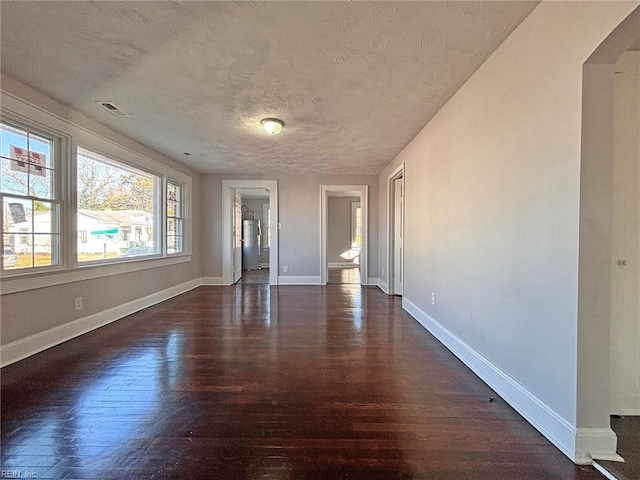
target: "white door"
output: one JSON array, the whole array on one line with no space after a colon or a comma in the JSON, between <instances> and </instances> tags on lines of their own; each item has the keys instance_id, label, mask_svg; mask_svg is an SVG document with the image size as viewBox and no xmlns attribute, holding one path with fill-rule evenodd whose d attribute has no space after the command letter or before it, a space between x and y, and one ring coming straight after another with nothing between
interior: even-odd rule
<instances>
[{"instance_id":1,"label":"white door","mask_svg":"<svg viewBox=\"0 0 640 480\"><path fill-rule=\"evenodd\" d=\"M403 221L404 205L403 178L394 180L394 250L393 293L399 295L403 295Z\"/></svg>"},{"instance_id":2,"label":"white door","mask_svg":"<svg viewBox=\"0 0 640 480\"><path fill-rule=\"evenodd\" d=\"M242 276L242 201L241 196L237 190L234 190L234 201L233 224L233 247L232 251L233 265L233 283L239 281Z\"/></svg>"}]
</instances>

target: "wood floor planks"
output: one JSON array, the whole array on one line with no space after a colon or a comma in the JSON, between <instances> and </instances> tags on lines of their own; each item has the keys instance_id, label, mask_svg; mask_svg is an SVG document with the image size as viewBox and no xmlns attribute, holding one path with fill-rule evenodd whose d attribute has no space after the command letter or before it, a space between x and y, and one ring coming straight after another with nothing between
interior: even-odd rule
<instances>
[{"instance_id":1,"label":"wood floor planks","mask_svg":"<svg viewBox=\"0 0 640 480\"><path fill-rule=\"evenodd\" d=\"M304 479L593 480L602 478L593 468L575 466L401 309L400 300L376 289L351 285L273 287L257 283L228 287L201 287L1 370L1 462L3 471L20 471L23 479L30 471L35 478L74 479Z\"/></svg>"}]
</instances>

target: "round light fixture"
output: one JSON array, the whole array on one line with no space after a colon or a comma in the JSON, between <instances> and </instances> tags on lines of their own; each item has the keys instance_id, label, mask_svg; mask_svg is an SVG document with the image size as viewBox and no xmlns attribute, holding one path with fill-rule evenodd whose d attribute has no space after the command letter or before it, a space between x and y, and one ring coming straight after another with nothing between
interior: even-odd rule
<instances>
[{"instance_id":1,"label":"round light fixture","mask_svg":"<svg viewBox=\"0 0 640 480\"><path fill-rule=\"evenodd\" d=\"M266 118L261 120L261 123L266 133L273 135L279 134L284 125L284 122L278 119L274 118Z\"/></svg>"}]
</instances>

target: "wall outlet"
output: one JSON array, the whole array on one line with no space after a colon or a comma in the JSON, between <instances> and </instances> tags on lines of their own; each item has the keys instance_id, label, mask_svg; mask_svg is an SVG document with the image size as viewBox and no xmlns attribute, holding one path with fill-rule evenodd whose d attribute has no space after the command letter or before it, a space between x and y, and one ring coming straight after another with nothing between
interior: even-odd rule
<instances>
[{"instance_id":1,"label":"wall outlet","mask_svg":"<svg viewBox=\"0 0 640 480\"><path fill-rule=\"evenodd\" d=\"M436 294L433 292L431 292L431 303L434 307L436 304Z\"/></svg>"},{"instance_id":2,"label":"wall outlet","mask_svg":"<svg viewBox=\"0 0 640 480\"><path fill-rule=\"evenodd\" d=\"M288 266L283 266L283 271L284 273L288 273Z\"/></svg>"},{"instance_id":3,"label":"wall outlet","mask_svg":"<svg viewBox=\"0 0 640 480\"><path fill-rule=\"evenodd\" d=\"M75 310L76 311L82 310L83 306L83 297L77 297L79 298L75 298L75 304L74 302Z\"/></svg>"},{"instance_id":4,"label":"wall outlet","mask_svg":"<svg viewBox=\"0 0 640 480\"><path fill-rule=\"evenodd\" d=\"M385 273L385 269L383 267L381 270L381 274L383 277Z\"/></svg>"}]
</instances>

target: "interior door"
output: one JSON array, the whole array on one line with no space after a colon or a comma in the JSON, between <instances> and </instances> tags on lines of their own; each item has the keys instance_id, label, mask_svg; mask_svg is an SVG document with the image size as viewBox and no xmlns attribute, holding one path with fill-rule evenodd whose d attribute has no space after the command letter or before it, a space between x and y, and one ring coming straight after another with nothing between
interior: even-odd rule
<instances>
[{"instance_id":1,"label":"interior door","mask_svg":"<svg viewBox=\"0 0 640 480\"><path fill-rule=\"evenodd\" d=\"M403 238L403 225L404 203L403 178L394 179L394 250L393 293L399 295L403 295L403 255L404 251Z\"/></svg>"},{"instance_id":2,"label":"interior door","mask_svg":"<svg viewBox=\"0 0 640 480\"><path fill-rule=\"evenodd\" d=\"M233 261L233 283L239 281L242 276L242 199L240 193L236 190L234 190L234 201L233 224L233 247L232 251Z\"/></svg>"}]
</instances>

